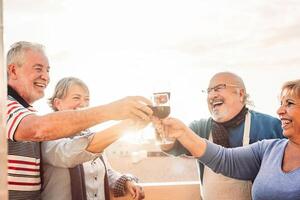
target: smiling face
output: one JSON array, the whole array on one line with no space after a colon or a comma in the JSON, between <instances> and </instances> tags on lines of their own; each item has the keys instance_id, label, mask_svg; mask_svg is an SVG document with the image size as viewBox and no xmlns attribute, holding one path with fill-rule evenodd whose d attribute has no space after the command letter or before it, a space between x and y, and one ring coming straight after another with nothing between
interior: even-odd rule
<instances>
[{"instance_id":1,"label":"smiling face","mask_svg":"<svg viewBox=\"0 0 300 200\"><path fill-rule=\"evenodd\" d=\"M277 115L278 114L282 124L283 132L283 133L287 138L292 139L297 139L300 143L300 98L295 95L293 95L289 94L288 90L285 90L282 94L280 100L281 101L281 105L277 111Z\"/></svg>"},{"instance_id":2,"label":"smiling face","mask_svg":"<svg viewBox=\"0 0 300 200\"><path fill-rule=\"evenodd\" d=\"M49 73L49 69L50 69L47 57L41 52L32 50L26 50L22 56L23 60L21 67L16 63L9 64L8 69L8 78L9 76L8 82L19 94L26 101L31 104L44 96L44 91L48 84L50 80Z\"/></svg>"},{"instance_id":3,"label":"smiling face","mask_svg":"<svg viewBox=\"0 0 300 200\"><path fill-rule=\"evenodd\" d=\"M209 84L207 98L208 107L213 119L218 122L224 122L228 121L237 115L241 110L245 104L244 102L245 90L240 78L235 75L235 74L223 72L224 73L219 73L214 76L211 80Z\"/></svg>"},{"instance_id":4,"label":"smiling face","mask_svg":"<svg viewBox=\"0 0 300 200\"><path fill-rule=\"evenodd\" d=\"M72 84L68 89L66 95L62 98L55 98L54 102L54 106L60 111L65 110L74 110L86 107L90 106L89 105L89 91L87 91L87 89L77 84Z\"/></svg>"}]
</instances>

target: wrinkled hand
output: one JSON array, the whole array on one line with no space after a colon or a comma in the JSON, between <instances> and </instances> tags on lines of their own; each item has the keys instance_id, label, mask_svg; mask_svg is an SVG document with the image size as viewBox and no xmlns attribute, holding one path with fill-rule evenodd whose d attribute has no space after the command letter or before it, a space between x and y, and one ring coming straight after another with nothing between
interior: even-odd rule
<instances>
[{"instance_id":1,"label":"wrinkled hand","mask_svg":"<svg viewBox=\"0 0 300 200\"><path fill-rule=\"evenodd\" d=\"M177 119L173 118L168 118L161 120L155 117L152 117L152 120L153 124L158 132L159 133L163 132L163 133L166 137L179 139L181 137L187 132L188 128L184 123Z\"/></svg>"},{"instance_id":2,"label":"wrinkled hand","mask_svg":"<svg viewBox=\"0 0 300 200\"><path fill-rule=\"evenodd\" d=\"M107 104L107 109L108 113L110 113L111 118L115 120L122 120L127 119L142 120L149 121L151 116L153 112L149 106L146 105L152 105L152 104L150 100L140 96L131 96L116 101L109 104Z\"/></svg>"},{"instance_id":3,"label":"wrinkled hand","mask_svg":"<svg viewBox=\"0 0 300 200\"><path fill-rule=\"evenodd\" d=\"M177 119L173 118L166 118L161 121L161 123L157 122L154 118L153 121L155 125L158 129L164 128L163 129L163 130L168 137L175 138L182 144L184 148L185 148L195 157L199 157L203 156L203 155L206 150L206 141L200 137L184 124L184 123Z\"/></svg>"},{"instance_id":4,"label":"wrinkled hand","mask_svg":"<svg viewBox=\"0 0 300 200\"><path fill-rule=\"evenodd\" d=\"M141 200L145 198L145 195L143 190L141 186L137 185L135 182L131 181L127 181L126 184L126 192L129 192L130 193L134 200Z\"/></svg>"}]
</instances>

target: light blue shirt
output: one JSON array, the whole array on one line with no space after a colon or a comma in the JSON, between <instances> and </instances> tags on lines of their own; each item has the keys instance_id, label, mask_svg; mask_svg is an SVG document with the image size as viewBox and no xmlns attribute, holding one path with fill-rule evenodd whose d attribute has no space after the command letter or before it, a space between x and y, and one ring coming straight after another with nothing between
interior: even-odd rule
<instances>
[{"instance_id":1,"label":"light blue shirt","mask_svg":"<svg viewBox=\"0 0 300 200\"><path fill-rule=\"evenodd\" d=\"M226 176L243 180L253 180L252 195L253 200L293 200L300 199L300 168L287 172L282 171L282 162L285 148L288 142L288 139L275 139L273 140L264 140L244 147L230 148L227 149L207 141L207 148L205 153L199 160L217 173L221 173Z\"/></svg>"}]
</instances>

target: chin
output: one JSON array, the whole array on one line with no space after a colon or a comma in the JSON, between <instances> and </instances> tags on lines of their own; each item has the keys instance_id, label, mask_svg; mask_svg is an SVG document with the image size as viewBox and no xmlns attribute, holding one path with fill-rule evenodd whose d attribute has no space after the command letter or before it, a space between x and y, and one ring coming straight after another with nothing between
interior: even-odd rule
<instances>
[{"instance_id":1,"label":"chin","mask_svg":"<svg viewBox=\"0 0 300 200\"><path fill-rule=\"evenodd\" d=\"M225 122L229 120L227 115L229 114L226 112L221 113L219 112L214 112L216 113L212 113L212 117L215 121L220 122L220 123Z\"/></svg>"},{"instance_id":2,"label":"chin","mask_svg":"<svg viewBox=\"0 0 300 200\"><path fill-rule=\"evenodd\" d=\"M216 115L212 115L212 117L215 121L220 123L224 122L224 120L222 116Z\"/></svg>"},{"instance_id":3,"label":"chin","mask_svg":"<svg viewBox=\"0 0 300 200\"><path fill-rule=\"evenodd\" d=\"M283 130L283 135L287 138L289 138L290 137L290 133L287 131Z\"/></svg>"},{"instance_id":4,"label":"chin","mask_svg":"<svg viewBox=\"0 0 300 200\"><path fill-rule=\"evenodd\" d=\"M39 93L35 95L33 99L35 100L33 101L36 101L44 97L44 93Z\"/></svg>"}]
</instances>

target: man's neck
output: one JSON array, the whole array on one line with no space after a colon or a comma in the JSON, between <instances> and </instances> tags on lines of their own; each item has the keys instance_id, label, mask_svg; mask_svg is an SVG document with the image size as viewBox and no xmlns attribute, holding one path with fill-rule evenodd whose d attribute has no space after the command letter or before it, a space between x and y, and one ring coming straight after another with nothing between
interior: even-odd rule
<instances>
[{"instance_id":1,"label":"man's neck","mask_svg":"<svg viewBox=\"0 0 300 200\"><path fill-rule=\"evenodd\" d=\"M31 105L22 97L20 95L12 86L8 85L7 91L9 96L13 97L15 99L22 105L25 107L30 107Z\"/></svg>"}]
</instances>

